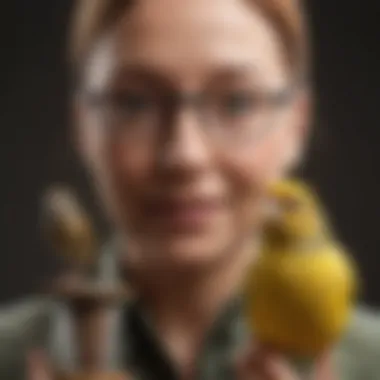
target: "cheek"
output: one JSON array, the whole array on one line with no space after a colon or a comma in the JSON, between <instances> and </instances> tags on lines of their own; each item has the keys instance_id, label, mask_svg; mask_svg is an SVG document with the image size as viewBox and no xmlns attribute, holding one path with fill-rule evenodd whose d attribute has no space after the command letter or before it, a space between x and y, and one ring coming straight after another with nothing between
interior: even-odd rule
<instances>
[{"instance_id":1,"label":"cheek","mask_svg":"<svg viewBox=\"0 0 380 380\"><path fill-rule=\"evenodd\" d=\"M108 128L98 121L99 116L91 112L84 112L85 117L82 122L83 127L79 129L79 148L86 165L91 170L94 175L96 180L109 187L113 184L120 186L124 183L127 188L138 186L140 182L144 180L149 169L152 158L151 150L147 145L131 143L123 138L122 134L107 132Z\"/></svg>"},{"instance_id":2,"label":"cheek","mask_svg":"<svg viewBox=\"0 0 380 380\"><path fill-rule=\"evenodd\" d=\"M285 173L287 165L289 146L286 136L285 128L271 136L258 147L253 152L251 159L246 161L250 168L251 175L257 179L257 181L265 183L265 184L282 177Z\"/></svg>"},{"instance_id":3,"label":"cheek","mask_svg":"<svg viewBox=\"0 0 380 380\"><path fill-rule=\"evenodd\" d=\"M107 147L109 163L117 173L120 178L131 186L138 186L138 184L146 178L151 166L151 155L146 147L139 145L124 142L115 138L114 140L109 142Z\"/></svg>"},{"instance_id":4,"label":"cheek","mask_svg":"<svg viewBox=\"0 0 380 380\"><path fill-rule=\"evenodd\" d=\"M132 144L127 144L124 142L116 139L113 141L109 141L105 149L106 157L106 164L109 175L109 179L115 189L127 204L136 202L143 194L145 189L149 188L149 182L152 166L152 157L147 148L140 145L138 148Z\"/></svg>"},{"instance_id":5,"label":"cheek","mask_svg":"<svg viewBox=\"0 0 380 380\"><path fill-rule=\"evenodd\" d=\"M225 166L229 182L232 186L231 192L236 204L236 209L239 214L238 218L245 220L258 217L260 201L265 195L268 184L284 175L285 167L287 144L286 131L278 131L256 145L243 147L233 154L225 155Z\"/></svg>"},{"instance_id":6,"label":"cheek","mask_svg":"<svg viewBox=\"0 0 380 380\"><path fill-rule=\"evenodd\" d=\"M242 147L237 153L228 157L230 171L233 172L240 186L247 188L264 188L266 184L283 176L287 166L289 146L289 141L287 129L283 128L278 130L260 143L260 144Z\"/></svg>"},{"instance_id":7,"label":"cheek","mask_svg":"<svg viewBox=\"0 0 380 380\"><path fill-rule=\"evenodd\" d=\"M128 144L117 138L104 136L97 139L96 143L92 147L92 152L91 169L99 191L102 198L105 202L106 207L110 217L119 223L128 225L137 218L138 220L139 201L143 196L145 191L149 188L149 181L151 170L151 156L146 148L139 146L138 150L133 144Z\"/></svg>"}]
</instances>

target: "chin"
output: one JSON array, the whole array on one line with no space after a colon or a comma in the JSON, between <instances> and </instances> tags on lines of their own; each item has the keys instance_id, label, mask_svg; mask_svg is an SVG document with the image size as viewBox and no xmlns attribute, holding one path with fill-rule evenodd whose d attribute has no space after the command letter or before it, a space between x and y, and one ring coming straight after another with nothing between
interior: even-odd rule
<instances>
[{"instance_id":1,"label":"chin","mask_svg":"<svg viewBox=\"0 0 380 380\"><path fill-rule=\"evenodd\" d=\"M199 269L208 267L215 264L224 258L229 246L231 245L230 240L225 233L223 239L218 233L218 236L212 235L188 237L181 237L166 239L157 242L155 254L156 260L166 264L168 267L186 269Z\"/></svg>"}]
</instances>

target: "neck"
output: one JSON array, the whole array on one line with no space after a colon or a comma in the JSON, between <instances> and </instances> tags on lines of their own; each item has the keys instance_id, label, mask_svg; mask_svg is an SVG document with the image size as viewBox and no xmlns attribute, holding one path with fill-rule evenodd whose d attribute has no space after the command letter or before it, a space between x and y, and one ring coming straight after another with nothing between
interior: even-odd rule
<instances>
[{"instance_id":1,"label":"neck","mask_svg":"<svg viewBox=\"0 0 380 380\"><path fill-rule=\"evenodd\" d=\"M183 355L188 357L185 362L195 355L203 341L205 335L226 303L239 292L245 272L253 258L254 245L251 239L238 249L228 252L219 263L212 265L207 269L162 271L156 270L154 274L139 268L132 268L134 283L138 293L154 324L160 338L166 342L166 346L171 346L171 339L175 344L175 348L169 350L180 356L181 344L184 351ZM182 361L179 357L177 361Z\"/></svg>"}]
</instances>

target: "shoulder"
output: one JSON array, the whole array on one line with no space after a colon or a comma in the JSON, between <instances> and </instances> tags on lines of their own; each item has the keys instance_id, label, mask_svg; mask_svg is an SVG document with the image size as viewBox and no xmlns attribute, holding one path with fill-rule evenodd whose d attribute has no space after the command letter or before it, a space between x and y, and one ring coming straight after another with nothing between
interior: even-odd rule
<instances>
[{"instance_id":1,"label":"shoulder","mask_svg":"<svg viewBox=\"0 0 380 380\"><path fill-rule=\"evenodd\" d=\"M355 375L368 380L376 380L380 379L380 310L372 309L365 306L360 306L355 311L348 329L337 351L337 359L343 372L347 372L347 379L356 379Z\"/></svg>"},{"instance_id":2,"label":"shoulder","mask_svg":"<svg viewBox=\"0 0 380 380\"><path fill-rule=\"evenodd\" d=\"M354 341L361 341L372 342L372 343L380 346L380 310L372 308L365 306L359 306L355 311L349 328L347 337Z\"/></svg>"},{"instance_id":3,"label":"shoulder","mask_svg":"<svg viewBox=\"0 0 380 380\"><path fill-rule=\"evenodd\" d=\"M354 313L346 335L343 341L346 343L346 349L356 353L359 349L366 355L370 353L380 359L380 310L364 306L359 306Z\"/></svg>"},{"instance_id":4,"label":"shoulder","mask_svg":"<svg viewBox=\"0 0 380 380\"><path fill-rule=\"evenodd\" d=\"M44 342L47 338L52 307L52 302L46 298L35 297L7 305L0 308L0 378L3 378L3 374L17 378L16 372L21 370L23 366L27 349L32 346L38 347L43 346Z\"/></svg>"},{"instance_id":5,"label":"shoulder","mask_svg":"<svg viewBox=\"0 0 380 380\"><path fill-rule=\"evenodd\" d=\"M31 317L33 319L41 317L46 314L50 307L51 303L48 297L31 297L20 301L5 305L0 308L0 331L11 329L24 323L28 324Z\"/></svg>"},{"instance_id":6,"label":"shoulder","mask_svg":"<svg viewBox=\"0 0 380 380\"><path fill-rule=\"evenodd\" d=\"M45 330L48 324L53 304L50 299L42 297L34 297L36 298L31 298L8 305L0 309L0 339L10 338L8 339L20 337L25 338L29 336L32 338L32 336L36 338L40 335L39 332Z\"/></svg>"}]
</instances>

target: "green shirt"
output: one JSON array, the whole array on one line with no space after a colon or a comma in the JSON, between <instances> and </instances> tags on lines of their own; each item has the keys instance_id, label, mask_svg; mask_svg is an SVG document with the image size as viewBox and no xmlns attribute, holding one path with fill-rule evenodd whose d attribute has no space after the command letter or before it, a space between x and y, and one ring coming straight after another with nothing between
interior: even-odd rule
<instances>
[{"instance_id":1,"label":"green shirt","mask_svg":"<svg viewBox=\"0 0 380 380\"><path fill-rule=\"evenodd\" d=\"M127 307L123 318L124 324L124 342L126 343L125 362L130 371L135 374L138 379L145 380L161 379L176 380L180 378L175 368L165 353L147 317L142 312L137 303ZM233 360L237 351L249 336L240 313L241 309L239 300L233 300L226 308L213 327L209 332L202 350L199 355L195 370L195 379L234 379L234 369Z\"/></svg>"},{"instance_id":2,"label":"green shirt","mask_svg":"<svg viewBox=\"0 0 380 380\"><path fill-rule=\"evenodd\" d=\"M68 310L64 305L42 297L37 297L0 310L0 379L21 380L25 379L25 354L33 347L44 347L49 353L55 365L62 368L71 368L75 366L75 348ZM109 354L109 367L115 369L124 369L132 372L137 380L152 380L156 379L173 380L179 379L178 373L162 348L147 315L143 313L137 302L131 302L115 310L108 323L110 327ZM333 363L338 380L380 380L380 316L368 308L358 307L346 333L334 350ZM227 306L210 331L197 361L195 380L234 380L234 359L236 351L251 337L245 326L240 300L234 300ZM98 276L101 280L110 282L117 281L118 271L114 255L108 252L100 259Z\"/></svg>"},{"instance_id":3,"label":"green shirt","mask_svg":"<svg viewBox=\"0 0 380 380\"><path fill-rule=\"evenodd\" d=\"M358 307L346 333L334 350L332 359L333 370L339 380L380 380L380 318L366 309ZM197 361L195 379L204 380L234 380L234 360L238 351L251 336L245 324L240 300L236 300L227 306L210 331ZM143 315L137 304L133 304L125 308L123 319L124 325L123 334L125 366L140 380L153 380L157 379L176 380L180 378L175 368L165 353L147 317ZM296 369L301 373L301 368L293 363Z\"/></svg>"}]
</instances>

